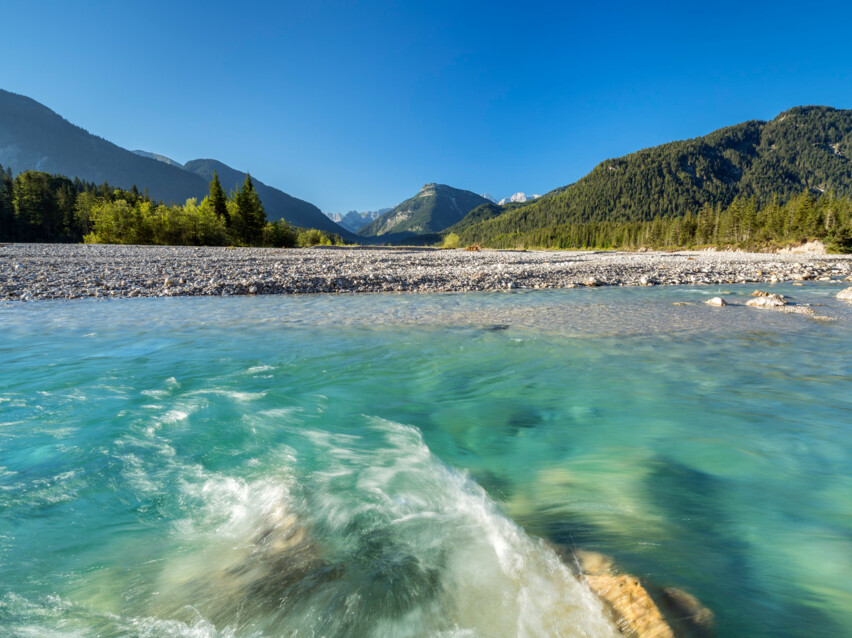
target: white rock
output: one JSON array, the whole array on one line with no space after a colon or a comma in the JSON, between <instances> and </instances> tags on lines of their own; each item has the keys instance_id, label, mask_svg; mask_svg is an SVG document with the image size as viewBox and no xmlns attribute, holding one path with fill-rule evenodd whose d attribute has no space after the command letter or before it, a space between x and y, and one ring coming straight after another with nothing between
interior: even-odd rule
<instances>
[{"instance_id":1,"label":"white rock","mask_svg":"<svg viewBox=\"0 0 852 638\"><path fill-rule=\"evenodd\" d=\"M719 306L719 307L728 305L724 299L720 297L714 297L705 301L705 304L713 306Z\"/></svg>"},{"instance_id":2,"label":"white rock","mask_svg":"<svg viewBox=\"0 0 852 638\"><path fill-rule=\"evenodd\" d=\"M836 296L837 299L847 301L852 301L852 287L850 287L840 291Z\"/></svg>"},{"instance_id":3,"label":"white rock","mask_svg":"<svg viewBox=\"0 0 852 638\"><path fill-rule=\"evenodd\" d=\"M768 294L770 295L753 298L746 302L746 305L757 308L773 308L787 305L787 303L783 296L776 294Z\"/></svg>"}]
</instances>

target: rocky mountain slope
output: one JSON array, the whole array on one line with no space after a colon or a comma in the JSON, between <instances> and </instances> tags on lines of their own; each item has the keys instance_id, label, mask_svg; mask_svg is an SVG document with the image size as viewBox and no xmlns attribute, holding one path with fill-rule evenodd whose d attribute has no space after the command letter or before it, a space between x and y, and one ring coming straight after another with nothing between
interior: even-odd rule
<instances>
[{"instance_id":1,"label":"rocky mountain slope","mask_svg":"<svg viewBox=\"0 0 852 638\"><path fill-rule=\"evenodd\" d=\"M470 191L462 190L440 184L430 183L423 186L417 195L403 202L360 230L357 234L363 237L378 237L390 240L411 236L438 232L458 222L469 212L478 206L489 203L487 199Z\"/></svg>"}]
</instances>

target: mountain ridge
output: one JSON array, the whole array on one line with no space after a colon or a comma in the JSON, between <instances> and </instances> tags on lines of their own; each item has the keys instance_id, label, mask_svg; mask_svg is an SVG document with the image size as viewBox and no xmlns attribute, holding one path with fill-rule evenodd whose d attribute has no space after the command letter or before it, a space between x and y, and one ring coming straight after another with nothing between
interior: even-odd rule
<instances>
[{"instance_id":1,"label":"mountain ridge","mask_svg":"<svg viewBox=\"0 0 852 638\"><path fill-rule=\"evenodd\" d=\"M490 237L573 223L605 221L637 221L676 216L698 211L705 204L726 207L738 196L753 197L760 203L766 203L776 196L786 198L805 190L852 195L852 111L820 106L801 106L788 109L769 121L751 120L713 131L706 135L647 148L616 158L604 160L578 181L550 192L536 200L498 214L496 210L478 211L479 219L473 223L460 222L463 242L487 242Z\"/></svg>"},{"instance_id":2,"label":"mountain ridge","mask_svg":"<svg viewBox=\"0 0 852 638\"><path fill-rule=\"evenodd\" d=\"M459 221L473 209L480 205L488 203L487 199L475 193L441 184L431 182L424 185L416 195L402 202L360 230L357 234L362 237L400 239L405 237L438 232Z\"/></svg>"},{"instance_id":3,"label":"mountain ridge","mask_svg":"<svg viewBox=\"0 0 852 638\"><path fill-rule=\"evenodd\" d=\"M135 185L141 191L147 190L152 199L181 204L190 198L203 199L208 193L208 177L164 156L146 151L130 151L73 124L51 109L31 98L0 89L0 164L17 174L30 169L101 184L105 182L114 187L129 189ZM270 221L285 219L294 225L323 229L354 240L353 235L327 218L317 207L254 179ZM230 171L239 172L218 161L232 183Z\"/></svg>"}]
</instances>

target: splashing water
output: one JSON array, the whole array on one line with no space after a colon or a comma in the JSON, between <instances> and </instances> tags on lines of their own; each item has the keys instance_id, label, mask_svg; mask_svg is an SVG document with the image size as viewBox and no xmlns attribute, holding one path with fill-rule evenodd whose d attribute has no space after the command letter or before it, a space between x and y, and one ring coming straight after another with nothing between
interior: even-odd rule
<instances>
[{"instance_id":1,"label":"splashing water","mask_svg":"<svg viewBox=\"0 0 852 638\"><path fill-rule=\"evenodd\" d=\"M714 610L718 635L783 636L840 635L852 620L849 415L849 307L834 302L830 286L784 291L816 304L838 320L825 325L800 316L756 314L744 308L671 307L672 302L705 294L685 289L565 291L536 294L145 300L104 303L45 303L0 308L5 333L0 393L0 636L597 636L618 635L611 618L565 558L573 547L603 551L651 586L685 588Z\"/></svg>"}]
</instances>

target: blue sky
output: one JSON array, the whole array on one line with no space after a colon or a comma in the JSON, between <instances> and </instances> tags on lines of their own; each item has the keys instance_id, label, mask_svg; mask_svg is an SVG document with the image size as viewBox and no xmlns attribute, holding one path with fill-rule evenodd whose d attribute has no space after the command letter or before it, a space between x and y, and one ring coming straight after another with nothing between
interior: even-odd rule
<instances>
[{"instance_id":1,"label":"blue sky","mask_svg":"<svg viewBox=\"0 0 852 638\"><path fill-rule=\"evenodd\" d=\"M364 210L397 204L431 180L500 197L519 191L542 193L580 178L603 159L676 139L694 137L747 119L769 119L791 106L811 103L852 109L852 49L849 45L852 3L718 2L710 3L426 2L282 2L270 3L196 2L28 2L4 5L2 13L0 88L31 96L82 127L124 147L161 153L179 161L211 156L329 211Z\"/></svg>"}]
</instances>

